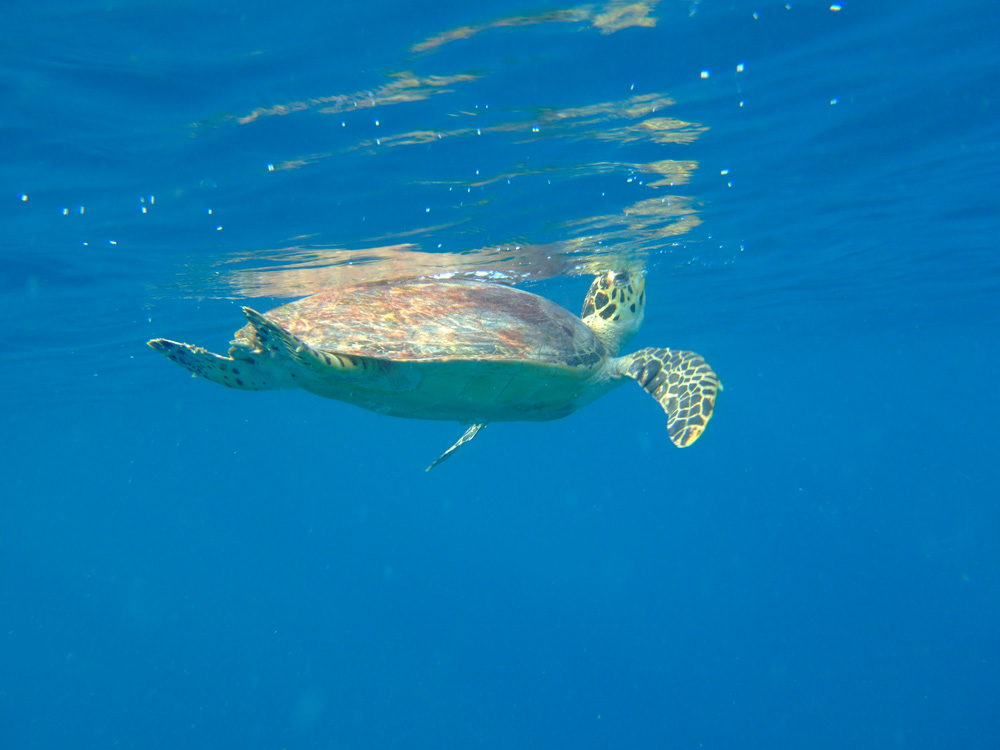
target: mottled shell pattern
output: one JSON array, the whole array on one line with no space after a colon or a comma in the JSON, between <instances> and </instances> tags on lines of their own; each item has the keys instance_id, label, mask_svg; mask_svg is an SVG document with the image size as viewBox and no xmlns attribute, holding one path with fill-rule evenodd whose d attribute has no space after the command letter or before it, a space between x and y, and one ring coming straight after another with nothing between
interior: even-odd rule
<instances>
[{"instance_id":1,"label":"mottled shell pattern","mask_svg":"<svg viewBox=\"0 0 1000 750\"><path fill-rule=\"evenodd\" d=\"M331 289L269 311L265 317L282 326L312 348L397 361L432 362L463 360L513 360L574 367L594 367L608 358L607 349L583 321L547 299L511 287L467 281L411 280L396 282L372 282ZM236 333L236 341L254 342L255 330L248 325Z\"/></svg>"}]
</instances>

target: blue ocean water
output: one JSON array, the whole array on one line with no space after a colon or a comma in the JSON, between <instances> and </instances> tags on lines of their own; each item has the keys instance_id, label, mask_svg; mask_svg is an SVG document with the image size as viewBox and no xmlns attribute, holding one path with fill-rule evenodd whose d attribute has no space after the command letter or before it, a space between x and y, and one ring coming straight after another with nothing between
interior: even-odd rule
<instances>
[{"instance_id":1,"label":"blue ocean water","mask_svg":"<svg viewBox=\"0 0 1000 750\"><path fill-rule=\"evenodd\" d=\"M319 3L7 0L0 9L0 262L4 409L0 418L0 746L7 748L995 748L1000 746L1000 471L997 460L1000 167L1000 13L992 2L659 2ZM679 451L668 442L662 413L640 389L627 385L560 422L495 424L431 474L422 469L462 432L457 424L392 419L299 392L241 393L193 379L144 345L160 335L224 351L246 303L261 309L345 280L474 272L542 294L577 312L594 269L626 262L645 265L649 303L638 344L698 350L726 384L710 427L696 445Z\"/></svg>"}]
</instances>

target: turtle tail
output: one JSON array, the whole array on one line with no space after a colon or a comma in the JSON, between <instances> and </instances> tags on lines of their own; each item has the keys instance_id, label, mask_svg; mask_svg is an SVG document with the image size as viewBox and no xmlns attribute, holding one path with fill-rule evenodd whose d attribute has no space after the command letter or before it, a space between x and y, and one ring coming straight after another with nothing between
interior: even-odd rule
<instances>
[{"instance_id":1,"label":"turtle tail","mask_svg":"<svg viewBox=\"0 0 1000 750\"><path fill-rule=\"evenodd\" d=\"M620 363L622 373L634 379L660 404L667 416L667 429L671 441L679 447L688 447L700 437L712 415L717 394L722 386L716 374L700 355L689 351L679 351L663 348L646 348L621 358Z\"/></svg>"}]
</instances>

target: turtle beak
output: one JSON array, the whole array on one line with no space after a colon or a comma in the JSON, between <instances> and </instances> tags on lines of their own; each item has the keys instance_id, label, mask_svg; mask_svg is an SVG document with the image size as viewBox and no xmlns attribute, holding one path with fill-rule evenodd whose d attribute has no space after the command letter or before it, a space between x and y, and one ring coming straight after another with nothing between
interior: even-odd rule
<instances>
[{"instance_id":1,"label":"turtle beak","mask_svg":"<svg viewBox=\"0 0 1000 750\"><path fill-rule=\"evenodd\" d=\"M635 274L629 271L609 271L606 276L607 285L626 286L633 282L632 281Z\"/></svg>"},{"instance_id":2,"label":"turtle beak","mask_svg":"<svg viewBox=\"0 0 1000 750\"><path fill-rule=\"evenodd\" d=\"M627 271L608 271L605 277L605 285L607 288L616 287L621 288L633 285L633 280L637 275ZM641 287L644 286L644 278L638 274L637 294L641 291Z\"/></svg>"}]
</instances>

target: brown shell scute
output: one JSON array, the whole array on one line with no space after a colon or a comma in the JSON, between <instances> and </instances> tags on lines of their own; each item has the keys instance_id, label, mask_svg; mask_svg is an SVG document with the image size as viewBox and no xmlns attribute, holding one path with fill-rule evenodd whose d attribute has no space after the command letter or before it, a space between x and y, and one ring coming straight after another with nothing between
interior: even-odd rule
<instances>
[{"instance_id":1,"label":"brown shell scute","mask_svg":"<svg viewBox=\"0 0 1000 750\"><path fill-rule=\"evenodd\" d=\"M374 282L335 288L272 310L265 315L313 348L394 360L425 361L468 359L520 360L571 366L593 367L607 357L606 349L581 320L553 302L521 290L495 284L470 281L407 281L399 282Z\"/></svg>"}]
</instances>

